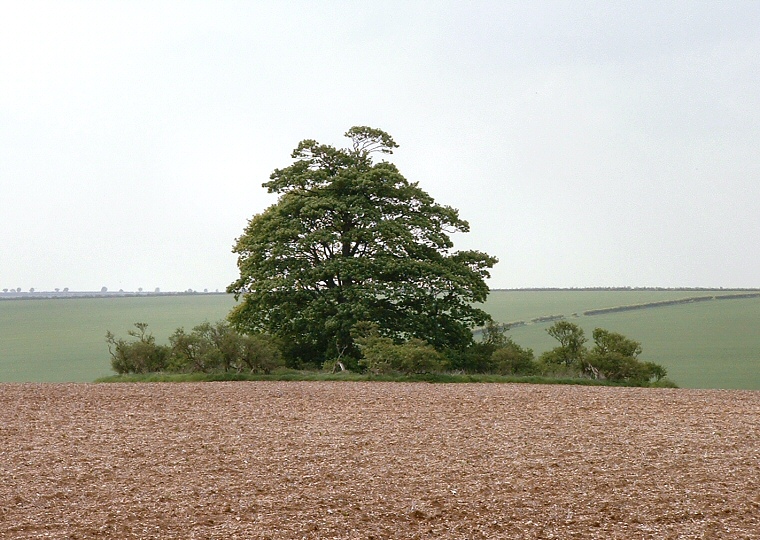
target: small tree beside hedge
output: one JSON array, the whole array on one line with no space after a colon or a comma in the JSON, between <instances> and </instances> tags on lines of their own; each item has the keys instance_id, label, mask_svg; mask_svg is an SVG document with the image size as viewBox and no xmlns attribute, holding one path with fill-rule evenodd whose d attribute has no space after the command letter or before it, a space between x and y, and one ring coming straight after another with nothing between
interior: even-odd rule
<instances>
[{"instance_id":1,"label":"small tree beside hedge","mask_svg":"<svg viewBox=\"0 0 760 540\"><path fill-rule=\"evenodd\" d=\"M638 358L642 351L641 344L621 334L596 327L593 333L594 346L590 350L585 346L586 340L583 330L576 324L561 320L548 328L547 332L560 342L559 346L542 354L539 360L543 374L557 374L557 368L571 371L578 375L618 382L644 385L653 381L658 382L666 377L667 371L664 367L653 362L642 362Z\"/></svg>"},{"instance_id":2,"label":"small tree beside hedge","mask_svg":"<svg viewBox=\"0 0 760 540\"><path fill-rule=\"evenodd\" d=\"M156 344L154 336L147 331L148 324L139 322L134 324L136 330L129 330L127 334L137 339L130 341L122 339L116 339L113 333L109 331L106 334L106 340L112 360L112 367L118 374L133 373L145 373L161 371L166 369L171 351L169 347Z\"/></svg>"}]
</instances>

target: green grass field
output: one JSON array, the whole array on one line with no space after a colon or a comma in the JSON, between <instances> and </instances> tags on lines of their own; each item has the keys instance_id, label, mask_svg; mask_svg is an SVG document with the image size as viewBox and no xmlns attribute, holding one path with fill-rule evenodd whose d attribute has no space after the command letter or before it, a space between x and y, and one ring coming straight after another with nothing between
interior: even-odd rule
<instances>
[{"instance_id":1,"label":"green grass field","mask_svg":"<svg viewBox=\"0 0 760 540\"><path fill-rule=\"evenodd\" d=\"M756 330L760 317L760 298L712 301L590 316L581 315L586 310L718 294L731 294L723 291L493 291L485 308L500 322L527 320L550 315L563 315L583 328L590 339L594 327L601 327L627 335L643 343L642 359L658 362L668 369L670 378L683 387L699 388L760 389L760 333ZM161 343L178 327L190 328L206 320L212 322L224 318L235 302L229 295L190 295L134 298L101 298L0 301L0 382L87 382L111 374L109 357L104 338L107 329L124 338L134 322L145 322ZM509 333L520 345L533 348L537 355L555 346L555 342L545 333L550 323L535 323L511 329Z\"/></svg>"},{"instance_id":2,"label":"green grass field","mask_svg":"<svg viewBox=\"0 0 760 540\"><path fill-rule=\"evenodd\" d=\"M146 322L158 341L166 342L169 335L178 327L190 328L206 320L213 322L224 318L234 305L234 298L229 295L182 295L132 298L92 298L0 301L0 382L89 382L99 377L111 375L110 359L104 335L109 329L119 337L129 337L125 334L135 322Z\"/></svg>"},{"instance_id":3,"label":"green grass field","mask_svg":"<svg viewBox=\"0 0 760 540\"><path fill-rule=\"evenodd\" d=\"M697 388L760 389L760 298L717 300L589 316L581 315L586 310L713 295L738 294L725 291L568 291L494 291L485 308L500 322L526 320L549 315L562 315L583 328L590 342L594 328L600 327L623 334L642 343L642 360L660 363L668 369L669 377L682 387ZM537 355L558 345L546 332L551 323L547 322L512 328L509 333L518 344L533 349Z\"/></svg>"}]
</instances>

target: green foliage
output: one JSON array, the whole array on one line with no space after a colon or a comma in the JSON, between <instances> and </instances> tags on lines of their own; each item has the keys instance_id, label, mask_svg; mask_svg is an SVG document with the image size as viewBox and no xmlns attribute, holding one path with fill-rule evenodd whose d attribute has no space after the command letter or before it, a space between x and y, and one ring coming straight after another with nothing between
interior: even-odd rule
<instances>
[{"instance_id":1,"label":"green foliage","mask_svg":"<svg viewBox=\"0 0 760 540\"><path fill-rule=\"evenodd\" d=\"M277 203L252 218L233 249L238 255L240 278L227 288L243 301L228 316L236 328L250 332L266 332L280 337L289 366L342 358L358 359L362 354L350 331L358 321L370 321L378 324L393 343L415 337L439 349L463 349L472 342L471 328L489 321L489 314L473 305L485 301L489 291L485 281L496 259L478 251L452 252L451 232L468 232L469 226L452 207L439 205L415 183L408 182L394 165L385 161L373 162L372 153L390 154L397 145L386 132L368 127L353 127L345 135L352 140L351 148L341 149L304 139L293 152L294 164L274 171L264 187L280 196Z\"/></svg>"},{"instance_id":2,"label":"green foliage","mask_svg":"<svg viewBox=\"0 0 760 540\"><path fill-rule=\"evenodd\" d=\"M626 357L636 358L642 352L641 343L629 339L621 334L613 332L600 328L596 328L593 332L593 337L595 345L591 352L598 355L619 354Z\"/></svg>"},{"instance_id":3,"label":"green foliage","mask_svg":"<svg viewBox=\"0 0 760 540\"><path fill-rule=\"evenodd\" d=\"M115 339L114 335L109 331L106 338L112 358L113 369L118 373L145 373L162 371L192 373L244 372L259 373L268 373L284 364L280 351L274 339L263 334L243 335L232 329L228 323L223 321L215 324L205 322L196 326L188 333L182 328L177 329L169 338L170 347L157 345L153 336L146 333L147 324L136 323L137 331L129 331L130 335L137 337L137 341L131 343Z\"/></svg>"},{"instance_id":4,"label":"green foliage","mask_svg":"<svg viewBox=\"0 0 760 540\"><path fill-rule=\"evenodd\" d=\"M390 338L382 337L368 338L360 345L364 357L359 361L359 365L365 368L371 373L376 374L399 373L428 373L438 371L443 367L442 355L435 348L421 340L414 338L408 342L401 344L395 344Z\"/></svg>"},{"instance_id":5,"label":"green foliage","mask_svg":"<svg viewBox=\"0 0 760 540\"><path fill-rule=\"evenodd\" d=\"M413 338L399 346L401 353L402 362L400 371L403 373L434 373L442 370L444 365L444 356L431 345L424 341L416 338Z\"/></svg>"},{"instance_id":6,"label":"green foliage","mask_svg":"<svg viewBox=\"0 0 760 540\"><path fill-rule=\"evenodd\" d=\"M271 336L264 334L253 334L249 335L241 335L240 344L241 345L239 359L232 365L238 372L247 371L251 373L269 373L285 365L277 340Z\"/></svg>"},{"instance_id":7,"label":"green foliage","mask_svg":"<svg viewBox=\"0 0 760 540\"><path fill-rule=\"evenodd\" d=\"M540 357L540 361L547 364L559 364L570 367L581 367L586 351L584 345L586 340L583 329L573 323L563 320L555 323L547 329L547 333L560 342L560 346L545 353Z\"/></svg>"},{"instance_id":8,"label":"green foliage","mask_svg":"<svg viewBox=\"0 0 760 540\"><path fill-rule=\"evenodd\" d=\"M647 384L653 379L658 382L668 374L664 367L652 362L641 362L637 358L642 351L641 344L620 334L597 327L593 332L594 346L590 351L583 345L586 341L583 330L577 325L564 321L559 321L547 329L547 333L559 341L561 345L541 355L540 362L543 366L542 373L547 374L552 372L551 365L560 365L574 371L578 374L613 381L621 381L637 384Z\"/></svg>"},{"instance_id":9,"label":"green foliage","mask_svg":"<svg viewBox=\"0 0 760 540\"><path fill-rule=\"evenodd\" d=\"M172 351L169 371L198 372L208 372L216 370L221 362L221 353L211 340L203 334L200 327L195 327L191 333L186 333L183 328L177 329L169 338Z\"/></svg>"},{"instance_id":10,"label":"green foliage","mask_svg":"<svg viewBox=\"0 0 760 540\"><path fill-rule=\"evenodd\" d=\"M596 374L597 378L603 378L616 381L635 381L646 382L649 378L644 367L643 363L637 361L635 358L618 353L613 352L602 355L591 353L588 358L588 369Z\"/></svg>"},{"instance_id":11,"label":"green foliage","mask_svg":"<svg viewBox=\"0 0 760 540\"><path fill-rule=\"evenodd\" d=\"M586 358L587 370L606 379L613 380L649 381L648 371L644 364L635 359L642 351L640 343L629 339L621 334L605 330L597 327L593 332L594 346Z\"/></svg>"},{"instance_id":12,"label":"green foliage","mask_svg":"<svg viewBox=\"0 0 760 540\"><path fill-rule=\"evenodd\" d=\"M461 373L478 373L480 374L493 373L491 357L495 349L481 342L475 342L463 350L449 350L445 351L446 361L447 368L451 371Z\"/></svg>"},{"instance_id":13,"label":"green foliage","mask_svg":"<svg viewBox=\"0 0 760 540\"><path fill-rule=\"evenodd\" d=\"M497 324L493 320L489 320L483 330L483 338L482 343L493 350L504 347L510 344L511 340L506 334L507 330L506 326Z\"/></svg>"},{"instance_id":14,"label":"green foliage","mask_svg":"<svg viewBox=\"0 0 760 540\"><path fill-rule=\"evenodd\" d=\"M655 381L654 382L650 382L648 386L654 388L679 388L679 386L673 381L667 378L663 378Z\"/></svg>"},{"instance_id":15,"label":"green foliage","mask_svg":"<svg viewBox=\"0 0 760 540\"><path fill-rule=\"evenodd\" d=\"M534 355L532 349L527 349L523 348L517 344L509 337L508 340L504 345L493 352L491 359L494 372L503 375L534 375L539 373L539 368L534 359Z\"/></svg>"},{"instance_id":16,"label":"green foliage","mask_svg":"<svg viewBox=\"0 0 760 540\"><path fill-rule=\"evenodd\" d=\"M377 324L363 322L354 329L353 334L360 349L362 356L358 364L372 374L385 374L394 373L413 374L430 373L442 370L444 365L444 356L430 345L419 339L413 338L403 343L395 343L391 338L380 336Z\"/></svg>"},{"instance_id":17,"label":"green foliage","mask_svg":"<svg viewBox=\"0 0 760 540\"><path fill-rule=\"evenodd\" d=\"M113 370L120 374L131 373L144 373L161 371L166 368L170 352L168 347L156 344L154 336L148 332L146 323L138 322L134 324L136 330L129 330L127 334L137 339L130 341L122 339L116 339L114 334L108 331L106 335L106 340L111 358L111 363Z\"/></svg>"},{"instance_id":18,"label":"green foliage","mask_svg":"<svg viewBox=\"0 0 760 540\"><path fill-rule=\"evenodd\" d=\"M465 351L449 351L448 360L449 368L455 371L471 373L512 375L532 375L538 373L538 368L534 360L534 355L532 349L525 349L514 342L512 338L506 335L506 327L490 321L483 329L483 341L471 344Z\"/></svg>"},{"instance_id":19,"label":"green foliage","mask_svg":"<svg viewBox=\"0 0 760 540\"><path fill-rule=\"evenodd\" d=\"M483 329L483 340L471 343L468 347L462 350L446 350L447 362L449 369L455 371L471 373L494 373L494 368L492 358L493 353L500 347L505 347L509 340L506 335L506 329L490 320Z\"/></svg>"},{"instance_id":20,"label":"green foliage","mask_svg":"<svg viewBox=\"0 0 760 540\"><path fill-rule=\"evenodd\" d=\"M580 325L590 338L595 327L612 328L643 343L644 350L637 360L658 362L667 368L667 377L650 385L661 386L675 379L682 388L760 389L760 333L754 332L753 325L760 315L760 299L748 298L695 303L571 318L574 312L607 307L686 298L703 292L668 290L593 291L589 290L493 290L484 308L498 320L528 320L550 313L562 314ZM0 301L0 382L89 382L112 373L109 355L104 356L104 320L113 329L133 328L133 321L148 321L150 330L161 344L178 327L192 328L199 320L215 321L225 316L235 304L233 294L188 295L122 298L44 299L29 301ZM555 346L557 342L547 334L544 323L510 327L508 334L519 344L540 353ZM725 294L732 291L703 291L707 294ZM452 363L446 370L462 371Z\"/></svg>"},{"instance_id":21,"label":"green foliage","mask_svg":"<svg viewBox=\"0 0 760 540\"><path fill-rule=\"evenodd\" d=\"M667 376L667 369L661 365L649 361L644 363L644 368L648 376L648 380L654 379L655 383L665 379Z\"/></svg>"},{"instance_id":22,"label":"green foliage","mask_svg":"<svg viewBox=\"0 0 760 540\"><path fill-rule=\"evenodd\" d=\"M359 365L371 373L376 374L381 374L399 371L403 362L400 347L394 343L392 339L385 337L374 337L361 339L358 343L361 348L363 358L359 360Z\"/></svg>"},{"instance_id":23,"label":"green foliage","mask_svg":"<svg viewBox=\"0 0 760 540\"><path fill-rule=\"evenodd\" d=\"M553 361L552 357L547 359L547 355L552 353L550 351L541 355L536 365L538 373L543 377L562 379L576 379L582 377L588 377L588 374L584 374L579 367L566 365L560 362Z\"/></svg>"}]
</instances>

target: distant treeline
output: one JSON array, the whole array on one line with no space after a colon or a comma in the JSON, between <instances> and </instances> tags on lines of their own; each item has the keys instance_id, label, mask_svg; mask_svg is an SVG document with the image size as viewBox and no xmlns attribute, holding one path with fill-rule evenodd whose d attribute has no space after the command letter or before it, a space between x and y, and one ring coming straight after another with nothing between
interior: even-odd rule
<instances>
[{"instance_id":1,"label":"distant treeline","mask_svg":"<svg viewBox=\"0 0 760 540\"><path fill-rule=\"evenodd\" d=\"M4 292L0 291L0 300L34 300L57 299L74 299L97 298L148 297L171 296L204 295L223 295L227 292L209 292L193 291L171 292L90 292L83 291L77 292L15 292Z\"/></svg>"}]
</instances>

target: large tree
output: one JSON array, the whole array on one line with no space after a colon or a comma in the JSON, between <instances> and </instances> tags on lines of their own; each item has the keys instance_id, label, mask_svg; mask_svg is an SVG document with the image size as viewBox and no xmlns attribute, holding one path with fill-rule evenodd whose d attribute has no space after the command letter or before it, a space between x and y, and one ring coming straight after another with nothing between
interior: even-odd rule
<instances>
[{"instance_id":1,"label":"large tree","mask_svg":"<svg viewBox=\"0 0 760 540\"><path fill-rule=\"evenodd\" d=\"M485 280L497 259L479 251L452 251L451 232L468 232L469 226L452 207L440 205L416 183L409 182L394 165L384 160L374 162L373 154L390 154L397 145L388 133L368 127L353 127L345 134L353 144L343 149L304 139L292 153L293 165L275 171L263 186L280 197L276 203L252 218L234 246L241 276L227 290L243 300L228 317L240 330L268 332L281 337L291 365L360 356L351 331L360 320L376 323L382 334L398 341L417 337L440 349L466 347L472 340L471 328L490 320L489 315L472 304L484 302L489 292Z\"/></svg>"}]
</instances>

